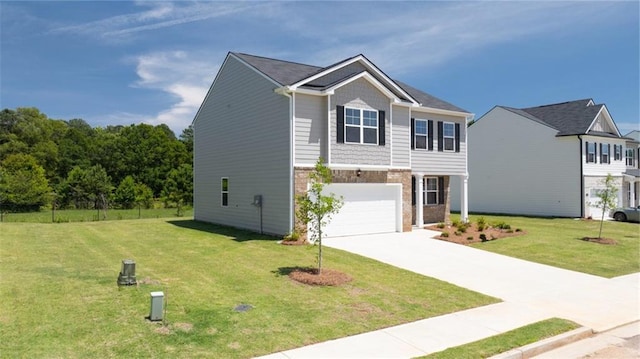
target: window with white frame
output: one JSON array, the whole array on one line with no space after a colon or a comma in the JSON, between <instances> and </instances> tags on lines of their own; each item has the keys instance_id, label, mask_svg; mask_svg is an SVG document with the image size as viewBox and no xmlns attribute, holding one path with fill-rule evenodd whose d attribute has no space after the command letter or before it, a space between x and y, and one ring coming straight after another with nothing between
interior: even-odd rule
<instances>
[{"instance_id":1,"label":"window with white frame","mask_svg":"<svg viewBox=\"0 0 640 359\"><path fill-rule=\"evenodd\" d=\"M438 200L439 189L438 188L438 177L427 177L423 179L425 182L423 188L423 197L425 205L436 205L439 203Z\"/></svg>"},{"instance_id":2,"label":"window with white frame","mask_svg":"<svg viewBox=\"0 0 640 359\"><path fill-rule=\"evenodd\" d=\"M626 166L631 167L635 166L634 165L634 152L635 152L633 148L627 148L626 151Z\"/></svg>"},{"instance_id":3,"label":"window with white frame","mask_svg":"<svg viewBox=\"0 0 640 359\"><path fill-rule=\"evenodd\" d=\"M607 144L602 144L601 151L601 163L606 164L610 162L609 159L609 145Z\"/></svg>"},{"instance_id":4,"label":"window with white frame","mask_svg":"<svg viewBox=\"0 0 640 359\"><path fill-rule=\"evenodd\" d=\"M374 110L369 110L349 108L345 108L345 142L348 143L374 144L378 144L378 112Z\"/></svg>"},{"instance_id":5,"label":"window with white frame","mask_svg":"<svg viewBox=\"0 0 640 359\"><path fill-rule=\"evenodd\" d=\"M455 124L450 122L444 122L443 125L443 131L444 151L454 151L455 149Z\"/></svg>"},{"instance_id":6,"label":"window with white frame","mask_svg":"<svg viewBox=\"0 0 640 359\"><path fill-rule=\"evenodd\" d=\"M594 143L588 143L587 146L587 162L590 163L595 163L596 161L596 144Z\"/></svg>"},{"instance_id":7,"label":"window with white frame","mask_svg":"<svg viewBox=\"0 0 640 359\"><path fill-rule=\"evenodd\" d=\"M415 136L415 149L427 149L427 143L428 133L427 120L416 119L414 124L415 128L414 130Z\"/></svg>"},{"instance_id":8,"label":"window with white frame","mask_svg":"<svg viewBox=\"0 0 640 359\"><path fill-rule=\"evenodd\" d=\"M229 196L229 179L225 177L221 178L221 205L224 207L228 206Z\"/></svg>"}]
</instances>

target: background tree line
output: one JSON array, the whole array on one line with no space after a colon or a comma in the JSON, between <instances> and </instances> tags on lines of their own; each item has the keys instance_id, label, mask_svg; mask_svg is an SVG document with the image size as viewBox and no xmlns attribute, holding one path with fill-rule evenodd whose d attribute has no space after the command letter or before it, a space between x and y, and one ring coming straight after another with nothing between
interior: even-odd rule
<instances>
[{"instance_id":1,"label":"background tree line","mask_svg":"<svg viewBox=\"0 0 640 359\"><path fill-rule=\"evenodd\" d=\"M154 198L161 198L179 206L192 203L192 170L193 132L191 127L184 130L178 139L165 124L154 126L144 124L121 126L92 127L81 119L62 120L50 119L36 108L3 109L0 113L0 211L32 211L55 202L56 208L103 208L114 205L121 208L132 208L137 205L151 206Z\"/></svg>"}]
</instances>

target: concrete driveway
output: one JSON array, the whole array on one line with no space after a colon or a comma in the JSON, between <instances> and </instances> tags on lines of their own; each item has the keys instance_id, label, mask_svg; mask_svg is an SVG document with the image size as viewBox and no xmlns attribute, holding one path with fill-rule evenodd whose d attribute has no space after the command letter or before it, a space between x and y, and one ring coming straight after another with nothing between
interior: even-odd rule
<instances>
[{"instance_id":1,"label":"concrete driveway","mask_svg":"<svg viewBox=\"0 0 640 359\"><path fill-rule=\"evenodd\" d=\"M502 299L506 302L546 311L549 315L568 319L598 331L604 331L640 319L640 273L609 279L509 257L469 247L433 239L439 232L415 229L411 232L329 238L323 240L324 245L362 255L386 263Z\"/></svg>"},{"instance_id":2,"label":"concrete driveway","mask_svg":"<svg viewBox=\"0 0 640 359\"><path fill-rule=\"evenodd\" d=\"M267 355L260 359L333 358L410 358L424 355L485 338L552 317L558 317L568 319L599 332L640 320L640 273L609 279L525 261L452 243L431 239L439 233L426 230L415 230L411 232L329 238L323 240L324 245L354 253L495 297L501 298L504 302L471 309L370 332Z\"/></svg>"}]
</instances>

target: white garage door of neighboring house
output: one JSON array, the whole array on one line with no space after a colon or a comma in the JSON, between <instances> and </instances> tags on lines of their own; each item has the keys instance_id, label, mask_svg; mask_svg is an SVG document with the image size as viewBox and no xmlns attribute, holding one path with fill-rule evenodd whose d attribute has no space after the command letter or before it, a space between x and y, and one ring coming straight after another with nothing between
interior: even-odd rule
<instances>
[{"instance_id":1,"label":"white garage door of neighboring house","mask_svg":"<svg viewBox=\"0 0 640 359\"><path fill-rule=\"evenodd\" d=\"M344 204L338 213L333 215L332 219L323 230L323 237L334 237L352 235L395 232L402 231L402 184L377 184L359 183L357 184L329 184L324 189L324 193L333 193L339 196L343 196Z\"/></svg>"},{"instance_id":2,"label":"white garage door of neighboring house","mask_svg":"<svg viewBox=\"0 0 640 359\"><path fill-rule=\"evenodd\" d=\"M600 197L598 195L598 188L591 188L589 192L589 199L588 199L585 207L586 211L586 218L590 217L595 220L602 219L602 210L603 209L599 208L598 202L600 201ZM605 213L604 217L605 219L609 218L609 209L607 209L607 213Z\"/></svg>"}]
</instances>

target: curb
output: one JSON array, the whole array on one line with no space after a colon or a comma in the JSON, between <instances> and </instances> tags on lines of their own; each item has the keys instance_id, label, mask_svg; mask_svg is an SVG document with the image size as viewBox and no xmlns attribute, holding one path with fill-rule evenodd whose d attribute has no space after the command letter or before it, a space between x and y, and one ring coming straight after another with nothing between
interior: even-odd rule
<instances>
[{"instance_id":1,"label":"curb","mask_svg":"<svg viewBox=\"0 0 640 359\"><path fill-rule=\"evenodd\" d=\"M527 345L490 357L489 359L526 359L574 342L590 337L594 334L592 329L583 327L577 329Z\"/></svg>"}]
</instances>

